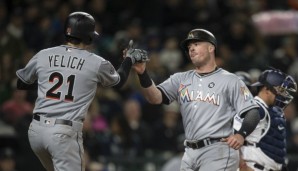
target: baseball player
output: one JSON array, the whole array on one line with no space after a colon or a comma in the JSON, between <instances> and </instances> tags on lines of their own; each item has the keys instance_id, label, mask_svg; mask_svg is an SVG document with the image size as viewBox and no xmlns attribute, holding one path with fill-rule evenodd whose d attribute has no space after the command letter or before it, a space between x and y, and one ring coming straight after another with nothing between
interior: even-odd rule
<instances>
[{"instance_id":1,"label":"baseball player","mask_svg":"<svg viewBox=\"0 0 298 171\"><path fill-rule=\"evenodd\" d=\"M243 82L234 74L230 73L222 68L218 68L215 62L215 55L217 48L217 44L215 36L207 30L201 29L194 29L189 32L187 37L181 44L183 49L194 65L194 69L189 71L176 73L170 76L167 80L156 86L147 73L145 64L136 64L132 67L139 74L139 78L143 93L148 102L152 104L168 104L175 100L179 103L186 137L184 142L185 150L180 169L182 171L233 171L237 170L239 162L239 154L238 149L242 146L245 137L252 132L259 121L258 107L251 94ZM233 128L232 123L234 115L239 115L243 120L243 124L237 134L233 134Z\"/></svg>"},{"instance_id":2,"label":"baseball player","mask_svg":"<svg viewBox=\"0 0 298 171\"><path fill-rule=\"evenodd\" d=\"M20 89L38 89L38 96L36 100L34 111L33 118L28 131L29 140L31 147L40 160L44 167L49 171L84 171L83 154L82 123L87 112L88 108L94 97L98 84L104 87L121 87L126 81L133 63L146 61L147 53L141 50L132 48L132 41L125 53L126 57L117 71L113 67L110 62L99 56L86 50L86 48L98 34L95 30L95 21L93 17L87 13L83 12L74 12L69 15L65 23L65 30L66 44L42 50L35 55L33 57L24 68L17 71L18 81L16 86Z\"/></svg>"},{"instance_id":3,"label":"baseball player","mask_svg":"<svg viewBox=\"0 0 298 171\"><path fill-rule=\"evenodd\" d=\"M290 93L298 91L296 83L292 77L275 69L271 69L263 72L260 76L258 81L251 86L257 86L258 93L255 97L256 101L260 107L259 112L261 119L256 128L245 140L244 146L241 147L241 158L239 167L241 171L247 171L251 170L260 171L277 171L286 170L285 162L286 152L286 122L283 111L286 106L292 101L293 97ZM235 129L237 130L241 124L242 118L235 118Z\"/></svg>"}]
</instances>

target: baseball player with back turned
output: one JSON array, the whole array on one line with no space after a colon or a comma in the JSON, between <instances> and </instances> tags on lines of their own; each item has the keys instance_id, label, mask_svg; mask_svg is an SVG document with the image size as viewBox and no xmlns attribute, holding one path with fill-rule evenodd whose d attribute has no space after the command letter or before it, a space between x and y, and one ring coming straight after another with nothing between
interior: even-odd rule
<instances>
[{"instance_id":1,"label":"baseball player with back turned","mask_svg":"<svg viewBox=\"0 0 298 171\"><path fill-rule=\"evenodd\" d=\"M255 130L250 135L246 137L244 145L241 148L241 158L239 167L241 171L286 171L286 122L283 111L286 106L293 100L293 96L290 94L297 91L297 87L296 83L292 77L275 69L271 69L263 72L260 76L259 81L251 85L253 86L257 86L257 96L255 96L256 101L260 107L259 112L261 120ZM234 122L234 126L236 130L240 127L242 119L236 116Z\"/></svg>"},{"instance_id":2,"label":"baseball player with back turned","mask_svg":"<svg viewBox=\"0 0 298 171\"><path fill-rule=\"evenodd\" d=\"M187 37L181 44L183 49L194 65L194 69L189 71L176 73L160 84L156 86L147 73L145 64L135 64L133 67L138 74L143 94L150 104L168 104L175 100L179 102L185 132L186 140L184 141L185 149L181 164L181 171L236 171L239 163L239 154L238 150L243 144L244 138L254 130L259 120L258 107L254 99L242 80L235 75L221 68L218 68L215 62L215 56L217 45L216 39L214 35L208 31L203 29L194 29L189 32ZM234 115L239 115L244 120L241 128L235 135L233 132L233 125L232 123Z\"/></svg>"},{"instance_id":3,"label":"baseball player with back turned","mask_svg":"<svg viewBox=\"0 0 298 171\"><path fill-rule=\"evenodd\" d=\"M95 21L92 16L84 12L74 12L69 15L65 23L65 30L66 44L42 50L32 57L32 58L24 68L17 71L16 74L18 77L17 87L24 90L33 89L38 89L38 96L35 103L33 118L28 131L29 141L32 149L38 157L45 168L49 171L85 171L83 157L82 123L89 106L94 97L98 85L105 87L112 87L120 88L126 81L131 67L134 63L147 61L147 56L146 52L138 49L132 49L132 42L130 42L130 48L126 49L125 58L117 72L110 62L99 56L86 50L87 47L98 34L95 30Z\"/></svg>"}]
</instances>

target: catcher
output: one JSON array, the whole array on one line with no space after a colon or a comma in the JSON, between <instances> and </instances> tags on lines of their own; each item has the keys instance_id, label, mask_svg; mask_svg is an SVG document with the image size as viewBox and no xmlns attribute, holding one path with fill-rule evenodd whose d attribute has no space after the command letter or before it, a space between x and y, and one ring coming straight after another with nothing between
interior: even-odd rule
<instances>
[{"instance_id":1,"label":"catcher","mask_svg":"<svg viewBox=\"0 0 298 171\"><path fill-rule=\"evenodd\" d=\"M286 171L286 161L285 163L286 155L286 122L283 110L293 99L292 93L297 91L297 87L296 83L292 77L275 69L265 71L259 76L259 81L250 86L257 86L257 95L255 99L260 107L259 112L261 120L255 130L250 135L246 137L244 144L240 150L240 163L239 167L240 171ZM241 124L241 118L235 118L234 123L234 128L237 130Z\"/></svg>"}]
</instances>

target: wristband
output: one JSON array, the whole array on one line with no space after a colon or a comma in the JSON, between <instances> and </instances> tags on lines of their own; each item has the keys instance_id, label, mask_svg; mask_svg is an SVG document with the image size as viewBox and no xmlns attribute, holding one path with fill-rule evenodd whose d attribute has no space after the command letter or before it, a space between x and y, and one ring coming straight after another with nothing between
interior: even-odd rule
<instances>
[{"instance_id":1,"label":"wristband","mask_svg":"<svg viewBox=\"0 0 298 171\"><path fill-rule=\"evenodd\" d=\"M246 131L242 130L240 130L236 133L239 134L245 139L247 136L247 135Z\"/></svg>"},{"instance_id":2,"label":"wristband","mask_svg":"<svg viewBox=\"0 0 298 171\"><path fill-rule=\"evenodd\" d=\"M146 70L142 73L144 74L138 74L139 79L140 83L143 88L147 88L151 86L152 85L152 81Z\"/></svg>"}]
</instances>

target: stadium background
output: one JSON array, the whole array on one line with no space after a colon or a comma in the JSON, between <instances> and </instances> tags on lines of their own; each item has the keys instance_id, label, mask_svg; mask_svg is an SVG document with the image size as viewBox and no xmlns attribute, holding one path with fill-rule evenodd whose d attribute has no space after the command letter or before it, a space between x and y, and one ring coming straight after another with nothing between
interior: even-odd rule
<instances>
[{"instance_id":1,"label":"stadium background","mask_svg":"<svg viewBox=\"0 0 298 171\"><path fill-rule=\"evenodd\" d=\"M260 72L271 66L282 70L298 79L298 44L297 40L298 26L298 2L294 0L164 0L70 0L66 1L52 0L0 0L0 152L0 170L5 168L21 171L42 170L41 165L30 149L27 138L27 127L31 120L34 101L36 97L36 92L23 92L15 89L16 76L15 71L26 64L35 53L44 48L64 44L63 29L64 21L70 12L77 11L84 11L93 15L97 22L96 28L101 35L89 49L109 60L117 67L121 62L122 51L130 38L137 42L137 47L148 50L151 60L148 64L149 73L155 82L159 83L175 72L183 71L192 67L188 60L179 47L179 43L186 35L189 30L200 27L212 31L219 41L217 62L219 66L231 72L242 71L249 72L255 81ZM121 90L99 88L98 93L89 110L84 127L84 141L87 163L87 171L159 171L166 161L175 157L179 158L182 150L183 130L179 110L175 104L168 106L148 104L140 94L138 81L135 73L131 72L129 80ZM288 124L288 154L290 171L296 171L298 167L298 134L297 99L285 110Z\"/></svg>"}]
</instances>

